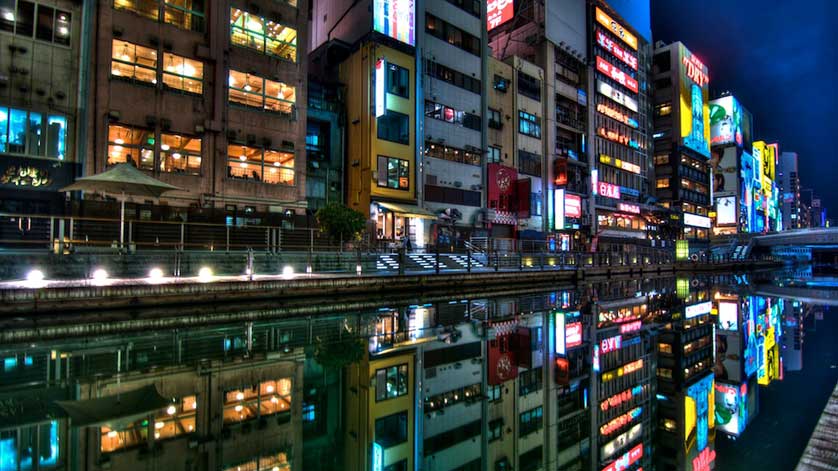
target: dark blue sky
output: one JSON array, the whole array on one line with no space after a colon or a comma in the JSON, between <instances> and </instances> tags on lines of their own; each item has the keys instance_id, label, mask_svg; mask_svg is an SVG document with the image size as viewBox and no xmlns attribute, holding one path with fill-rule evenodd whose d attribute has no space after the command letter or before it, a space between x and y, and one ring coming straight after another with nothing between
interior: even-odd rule
<instances>
[{"instance_id":1,"label":"dark blue sky","mask_svg":"<svg viewBox=\"0 0 838 471\"><path fill-rule=\"evenodd\" d=\"M755 140L780 141L781 151L797 151L803 188L814 188L822 197L832 219L838 215L838 117L838 0L651 0L653 40L666 42L681 41L709 67L711 98L729 89L754 116Z\"/></svg>"}]
</instances>

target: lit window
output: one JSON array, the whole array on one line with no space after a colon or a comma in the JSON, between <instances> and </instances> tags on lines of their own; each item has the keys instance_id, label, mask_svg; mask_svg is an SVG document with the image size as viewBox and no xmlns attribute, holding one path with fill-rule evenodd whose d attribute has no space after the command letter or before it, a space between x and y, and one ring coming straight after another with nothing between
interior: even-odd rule
<instances>
[{"instance_id":1,"label":"lit window","mask_svg":"<svg viewBox=\"0 0 838 471\"><path fill-rule=\"evenodd\" d=\"M656 105L655 110L657 116L665 116L670 115L672 110L671 103L666 103Z\"/></svg>"},{"instance_id":2,"label":"lit window","mask_svg":"<svg viewBox=\"0 0 838 471\"><path fill-rule=\"evenodd\" d=\"M130 11L155 21L162 19L164 23L171 24L180 28L203 33L204 27L204 0L114 0L114 9Z\"/></svg>"},{"instance_id":3,"label":"lit window","mask_svg":"<svg viewBox=\"0 0 838 471\"><path fill-rule=\"evenodd\" d=\"M228 150L228 178L262 182L272 184L279 184L294 185L295 176L294 165L294 154L292 153L238 145L229 145Z\"/></svg>"},{"instance_id":4,"label":"lit window","mask_svg":"<svg viewBox=\"0 0 838 471\"><path fill-rule=\"evenodd\" d=\"M190 59L170 53L164 53L164 60L165 66L163 72L163 83L170 88L196 94L201 94L203 90L203 62Z\"/></svg>"},{"instance_id":5,"label":"lit window","mask_svg":"<svg viewBox=\"0 0 838 471\"><path fill-rule=\"evenodd\" d=\"M171 134L161 134L160 159L160 170L164 172L183 173L195 175L200 175L202 156L201 158L202 142L201 138Z\"/></svg>"},{"instance_id":6,"label":"lit window","mask_svg":"<svg viewBox=\"0 0 838 471\"><path fill-rule=\"evenodd\" d=\"M71 28L71 13L48 6L38 4L36 14L36 6L34 2L21 0L15 5L15 0L0 0L0 30L31 38L34 32L35 39L67 46L70 44Z\"/></svg>"},{"instance_id":7,"label":"lit window","mask_svg":"<svg viewBox=\"0 0 838 471\"><path fill-rule=\"evenodd\" d=\"M668 178L658 178L656 181L656 188L669 188L670 184L670 179Z\"/></svg>"},{"instance_id":8,"label":"lit window","mask_svg":"<svg viewBox=\"0 0 838 471\"><path fill-rule=\"evenodd\" d=\"M121 40L114 39L112 45L112 60L111 71L112 75L121 78L156 84L157 51L151 48L141 46Z\"/></svg>"},{"instance_id":9,"label":"lit window","mask_svg":"<svg viewBox=\"0 0 838 471\"><path fill-rule=\"evenodd\" d=\"M258 470L281 471L291 471L291 466L286 453L282 452L267 455L231 466L224 466L222 471L254 471Z\"/></svg>"},{"instance_id":10,"label":"lit window","mask_svg":"<svg viewBox=\"0 0 838 471\"><path fill-rule=\"evenodd\" d=\"M297 30L259 16L231 7L231 29L230 33L232 44L248 48L293 62L297 62Z\"/></svg>"},{"instance_id":11,"label":"lit window","mask_svg":"<svg viewBox=\"0 0 838 471\"><path fill-rule=\"evenodd\" d=\"M672 354L672 347L670 344L662 343L658 343L658 348L661 353Z\"/></svg>"},{"instance_id":12,"label":"lit window","mask_svg":"<svg viewBox=\"0 0 838 471\"><path fill-rule=\"evenodd\" d=\"M66 157L67 118L61 115L44 114L26 110L0 107L0 152L32 156L56 158L62 160Z\"/></svg>"},{"instance_id":13,"label":"lit window","mask_svg":"<svg viewBox=\"0 0 838 471\"><path fill-rule=\"evenodd\" d=\"M256 418L269 416L290 411L291 405L291 379L285 378L275 381L264 381L255 386L238 390L227 391L224 396L223 415L223 421L225 425L242 422Z\"/></svg>"},{"instance_id":14,"label":"lit window","mask_svg":"<svg viewBox=\"0 0 838 471\"><path fill-rule=\"evenodd\" d=\"M153 131L123 125L111 124L108 129L108 152L107 165L113 165L132 161L137 168L148 170L153 170L154 164L154 150L155 140Z\"/></svg>"},{"instance_id":15,"label":"lit window","mask_svg":"<svg viewBox=\"0 0 838 471\"><path fill-rule=\"evenodd\" d=\"M281 82L268 80L258 76L233 70L231 70L228 77L229 95L229 101L251 107L282 113L292 113L296 100L296 89Z\"/></svg>"},{"instance_id":16,"label":"lit window","mask_svg":"<svg viewBox=\"0 0 838 471\"><path fill-rule=\"evenodd\" d=\"M159 0L114 0L114 8L118 9L131 11L147 18L155 20L159 18Z\"/></svg>"},{"instance_id":17,"label":"lit window","mask_svg":"<svg viewBox=\"0 0 838 471\"><path fill-rule=\"evenodd\" d=\"M101 439L100 442L100 451L103 453L108 453L124 449L132 448L147 443L148 439L148 429L149 421L146 419L141 419L116 428L111 428L104 426L100 428Z\"/></svg>"},{"instance_id":18,"label":"lit window","mask_svg":"<svg viewBox=\"0 0 838 471\"><path fill-rule=\"evenodd\" d=\"M402 190L408 190L410 185L409 162L406 160L383 156L378 156L378 160L377 173L378 177L377 182L380 187Z\"/></svg>"},{"instance_id":19,"label":"lit window","mask_svg":"<svg viewBox=\"0 0 838 471\"><path fill-rule=\"evenodd\" d=\"M192 395L174 402L156 414L154 422L154 436L156 440L165 439L195 432L197 409L197 403L196 396Z\"/></svg>"}]
</instances>

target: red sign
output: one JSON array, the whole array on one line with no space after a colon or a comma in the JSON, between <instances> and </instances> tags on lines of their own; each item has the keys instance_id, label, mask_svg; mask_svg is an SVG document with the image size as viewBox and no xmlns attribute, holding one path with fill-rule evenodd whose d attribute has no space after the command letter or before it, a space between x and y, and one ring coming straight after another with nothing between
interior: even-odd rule
<instances>
[{"instance_id":1,"label":"red sign","mask_svg":"<svg viewBox=\"0 0 838 471\"><path fill-rule=\"evenodd\" d=\"M621 334L616 336L604 339L600 343L601 354L604 354L620 349L622 345L622 338Z\"/></svg>"},{"instance_id":2,"label":"red sign","mask_svg":"<svg viewBox=\"0 0 838 471\"><path fill-rule=\"evenodd\" d=\"M642 321L634 321L632 322L626 323L620 326L620 330L621 334L633 332L641 329L642 325Z\"/></svg>"},{"instance_id":3,"label":"red sign","mask_svg":"<svg viewBox=\"0 0 838 471\"><path fill-rule=\"evenodd\" d=\"M643 445L641 442L619 458L601 470L604 471L621 471L627 469L643 457Z\"/></svg>"},{"instance_id":4,"label":"red sign","mask_svg":"<svg viewBox=\"0 0 838 471\"><path fill-rule=\"evenodd\" d=\"M620 191L620 187L606 182L600 181L598 184L598 194L606 197L616 199L620 199L621 196Z\"/></svg>"},{"instance_id":5,"label":"red sign","mask_svg":"<svg viewBox=\"0 0 838 471\"><path fill-rule=\"evenodd\" d=\"M489 206L499 211L512 211L517 210L517 207L512 207L516 186L516 182L518 178L517 170L513 168L503 166L498 163L491 163L487 165L488 198Z\"/></svg>"},{"instance_id":6,"label":"red sign","mask_svg":"<svg viewBox=\"0 0 838 471\"><path fill-rule=\"evenodd\" d=\"M682 60L683 64L685 67L686 74L690 79L701 87L702 87L709 83L709 75L705 72L706 66L697 58L691 54L688 56L684 56Z\"/></svg>"},{"instance_id":7,"label":"red sign","mask_svg":"<svg viewBox=\"0 0 838 471\"><path fill-rule=\"evenodd\" d=\"M568 385L570 381L570 370L569 360L565 358L557 358L556 361L557 370L556 379L557 384L562 385Z\"/></svg>"},{"instance_id":8,"label":"red sign","mask_svg":"<svg viewBox=\"0 0 838 471\"><path fill-rule=\"evenodd\" d=\"M566 348L571 348L582 344L582 323L578 322L567 324L565 329L566 343Z\"/></svg>"},{"instance_id":9,"label":"red sign","mask_svg":"<svg viewBox=\"0 0 838 471\"><path fill-rule=\"evenodd\" d=\"M701 451L697 457L693 459L693 471L708 471L711 469L710 466L715 460L716 456L716 452L708 447Z\"/></svg>"},{"instance_id":10,"label":"red sign","mask_svg":"<svg viewBox=\"0 0 838 471\"><path fill-rule=\"evenodd\" d=\"M600 46L628 65L634 70L638 70L638 59L631 53L625 50L606 35L597 29L596 33L597 41Z\"/></svg>"},{"instance_id":11,"label":"red sign","mask_svg":"<svg viewBox=\"0 0 838 471\"><path fill-rule=\"evenodd\" d=\"M600 127L597 131L600 136L613 142L615 142L626 146L630 146L634 148L639 148L639 145L633 142L630 137L622 134L615 130L609 130L604 127Z\"/></svg>"},{"instance_id":12,"label":"red sign","mask_svg":"<svg viewBox=\"0 0 838 471\"><path fill-rule=\"evenodd\" d=\"M602 401L600 405L601 410L604 412L611 408L613 408L630 401L636 395L641 394L644 390L644 386L636 386L616 394Z\"/></svg>"},{"instance_id":13,"label":"red sign","mask_svg":"<svg viewBox=\"0 0 838 471\"><path fill-rule=\"evenodd\" d=\"M491 30L500 25L512 19L514 15L514 5L513 0L488 0L486 4L487 6L487 29Z\"/></svg>"},{"instance_id":14,"label":"red sign","mask_svg":"<svg viewBox=\"0 0 838 471\"><path fill-rule=\"evenodd\" d=\"M619 203L618 208L621 211L627 212L635 214L640 214L641 211L639 206L631 204L625 203Z\"/></svg>"},{"instance_id":15,"label":"red sign","mask_svg":"<svg viewBox=\"0 0 838 471\"><path fill-rule=\"evenodd\" d=\"M488 356L488 369L489 367L488 382L491 385L499 385L506 381L517 377L518 372L518 368L515 356L515 352L511 343L513 334L498 335L496 339L489 341Z\"/></svg>"},{"instance_id":16,"label":"red sign","mask_svg":"<svg viewBox=\"0 0 838 471\"><path fill-rule=\"evenodd\" d=\"M599 56L596 57L597 66L597 70L637 94L639 90L637 81L618 68Z\"/></svg>"},{"instance_id":17,"label":"red sign","mask_svg":"<svg viewBox=\"0 0 838 471\"><path fill-rule=\"evenodd\" d=\"M581 205L581 197L576 195L566 194L565 197L565 216L571 218L577 218L582 216Z\"/></svg>"}]
</instances>

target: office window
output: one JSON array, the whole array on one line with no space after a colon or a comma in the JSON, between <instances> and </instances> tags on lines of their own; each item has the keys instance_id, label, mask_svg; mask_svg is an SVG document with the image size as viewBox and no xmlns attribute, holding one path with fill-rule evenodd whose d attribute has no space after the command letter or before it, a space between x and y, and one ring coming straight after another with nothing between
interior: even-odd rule
<instances>
[{"instance_id":1,"label":"office window","mask_svg":"<svg viewBox=\"0 0 838 471\"><path fill-rule=\"evenodd\" d=\"M480 393L481 387L480 382L472 385L466 386L430 396L425 398L424 403L424 408L426 412L430 412L442 409L463 402L469 403L480 398Z\"/></svg>"},{"instance_id":2,"label":"office window","mask_svg":"<svg viewBox=\"0 0 838 471\"><path fill-rule=\"evenodd\" d=\"M147 443L148 439L148 429L149 421L146 419L138 419L138 420L120 425L119 427L112 428L104 426L100 428L100 452L104 454L124 449L133 448Z\"/></svg>"},{"instance_id":3,"label":"office window","mask_svg":"<svg viewBox=\"0 0 838 471\"><path fill-rule=\"evenodd\" d=\"M523 95L537 101L541 102L541 82L540 80L521 71L518 71L518 92Z\"/></svg>"},{"instance_id":4,"label":"office window","mask_svg":"<svg viewBox=\"0 0 838 471\"><path fill-rule=\"evenodd\" d=\"M170 88L196 94L202 94L203 88L203 64L201 61L190 59L170 53L164 53L163 83Z\"/></svg>"},{"instance_id":5,"label":"office window","mask_svg":"<svg viewBox=\"0 0 838 471\"><path fill-rule=\"evenodd\" d=\"M500 111L489 108L488 111L488 127L494 129L502 129L503 125L503 121L502 120Z\"/></svg>"},{"instance_id":6,"label":"office window","mask_svg":"<svg viewBox=\"0 0 838 471\"><path fill-rule=\"evenodd\" d=\"M499 401L502 397L503 385L488 385L487 397L490 402Z\"/></svg>"},{"instance_id":7,"label":"office window","mask_svg":"<svg viewBox=\"0 0 838 471\"><path fill-rule=\"evenodd\" d=\"M535 408L524 412L519 415L519 435L523 436L541 429L543 421L543 406L539 406Z\"/></svg>"},{"instance_id":8,"label":"office window","mask_svg":"<svg viewBox=\"0 0 838 471\"><path fill-rule=\"evenodd\" d=\"M405 411L376 419L375 424L375 434L374 441L379 444L385 449L406 442L408 434L407 412Z\"/></svg>"},{"instance_id":9,"label":"office window","mask_svg":"<svg viewBox=\"0 0 838 471\"><path fill-rule=\"evenodd\" d=\"M260 456L243 462L239 462L231 466L227 465L222 467L222 471L274 471L291 471L291 465L286 452L275 452L269 454Z\"/></svg>"},{"instance_id":10,"label":"office window","mask_svg":"<svg viewBox=\"0 0 838 471\"><path fill-rule=\"evenodd\" d=\"M520 455L519 458L520 471L533 471L541 469L543 460L543 446L539 444L539 446Z\"/></svg>"},{"instance_id":11,"label":"office window","mask_svg":"<svg viewBox=\"0 0 838 471\"><path fill-rule=\"evenodd\" d=\"M408 115L389 110L386 110L385 114L377 118L377 138L406 145L410 144L409 143L410 132L409 128L410 122Z\"/></svg>"},{"instance_id":12,"label":"office window","mask_svg":"<svg viewBox=\"0 0 838 471\"><path fill-rule=\"evenodd\" d=\"M669 102L665 103L659 104L655 106L655 112L656 116L667 116L671 114L672 108L671 104L672 103Z\"/></svg>"},{"instance_id":13,"label":"office window","mask_svg":"<svg viewBox=\"0 0 838 471\"><path fill-rule=\"evenodd\" d=\"M487 154L487 163L501 163L501 150L499 147L489 146Z\"/></svg>"},{"instance_id":14,"label":"office window","mask_svg":"<svg viewBox=\"0 0 838 471\"><path fill-rule=\"evenodd\" d=\"M387 62L387 92L404 98L409 98L409 70L403 67Z\"/></svg>"},{"instance_id":15,"label":"office window","mask_svg":"<svg viewBox=\"0 0 838 471\"><path fill-rule=\"evenodd\" d=\"M248 73L230 70L228 78L228 101L250 107L258 108L268 111L287 114L292 112L296 102L296 89L281 82L269 80Z\"/></svg>"},{"instance_id":16,"label":"office window","mask_svg":"<svg viewBox=\"0 0 838 471\"><path fill-rule=\"evenodd\" d=\"M149 19L156 21L162 20L165 24L170 24L183 29L199 32L204 32L205 16L205 0L114 0L114 8L120 10L127 10Z\"/></svg>"},{"instance_id":17,"label":"office window","mask_svg":"<svg viewBox=\"0 0 838 471\"><path fill-rule=\"evenodd\" d=\"M670 179L668 178L658 178L656 181L656 188L669 188L670 186Z\"/></svg>"},{"instance_id":18,"label":"office window","mask_svg":"<svg viewBox=\"0 0 838 471\"><path fill-rule=\"evenodd\" d=\"M156 72L158 61L157 51L154 49L115 39L112 42L112 58L111 71L112 75L120 78L155 84L157 83L157 72Z\"/></svg>"},{"instance_id":19,"label":"office window","mask_svg":"<svg viewBox=\"0 0 838 471\"><path fill-rule=\"evenodd\" d=\"M542 166L541 157L539 155L521 150L518 151L518 168L519 172L537 177L541 177L542 173Z\"/></svg>"},{"instance_id":20,"label":"office window","mask_svg":"<svg viewBox=\"0 0 838 471\"><path fill-rule=\"evenodd\" d=\"M284 378L279 380L264 381L253 386L224 392L223 415L223 421L224 425L237 423L290 411L291 405L291 378Z\"/></svg>"},{"instance_id":21,"label":"office window","mask_svg":"<svg viewBox=\"0 0 838 471\"><path fill-rule=\"evenodd\" d=\"M231 7L231 44L251 49L269 55L293 62L297 62L297 30L259 16Z\"/></svg>"},{"instance_id":22,"label":"office window","mask_svg":"<svg viewBox=\"0 0 838 471\"><path fill-rule=\"evenodd\" d=\"M425 105L425 113L427 117L444 121L455 124L478 131L481 131L481 120L479 116L474 114L458 110L441 104L426 100Z\"/></svg>"},{"instance_id":23,"label":"office window","mask_svg":"<svg viewBox=\"0 0 838 471\"><path fill-rule=\"evenodd\" d=\"M195 175L200 175L202 157L201 153L202 145L201 139L196 137L161 133L160 158L160 172L181 173Z\"/></svg>"},{"instance_id":24,"label":"office window","mask_svg":"<svg viewBox=\"0 0 838 471\"><path fill-rule=\"evenodd\" d=\"M543 385L542 378L543 371L541 367L532 369L522 372L519 376L519 396L523 396L541 390Z\"/></svg>"},{"instance_id":25,"label":"office window","mask_svg":"<svg viewBox=\"0 0 838 471\"><path fill-rule=\"evenodd\" d=\"M481 165L481 161L479 153L442 145L434 143L430 141L425 141L425 156L442 159L473 165Z\"/></svg>"},{"instance_id":26,"label":"office window","mask_svg":"<svg viewBox=\"0 0 838 471\"><path fill-rule=\"evenodd\" d=\"M159 0L114 0L114 7L115 9L131 11L149 19L155 20L159 20Z\"/></svg>"},{"instance_id":27,"label":"office window","mask_svg":"<svg viewBox=\"0 0 838 471\"><path fill-rule=\"evenodd\" d=\"M431 14L426 13L426 32L430 35L472 54L480 56L480 39L445 21Z\"/></svg>"},{"instance_id":28,"label":"office window","mask_svg":"<svg viewBox=\"0 0 838 471\"><path fill-rule=\"evenodd\" d=\"M408 393L408 364L393 366L376 370L375 377L375 384L376 402L399 397L409 394Z\"/></svg>"},{"instance_id":29,"label":"office window","mask_svg":"<svg viewBox=\"0 0 838 471\"><path fill-rule=\"evenodd\" d=\"M510 80L501 76L496 74L493 78L493 88L501 93L506 93L508 89Z\"/></svg>"},{"instance_id":30,"label":"office window","mask_svg":"<svg viewBox=\"0 0 838 471\"><path fill-rule=\"evenodd\" d=\"M654 156L654 164L657 165L664 165L669 163L669 155L667 154L660 154Z\"/></svg>"},{"instance_id":31,"label":"office window","mask_svg":"<svg viewBox=\"0 0 838 471\"><path fill-rule=\"evenodd\" d=\"M491 442L502 438L503 432L503 418L498 418L500 419L495 419L489 422L488 441Z\"/></svg>"},{"instance_id":32,"label":"office window","mask_svg":"<svg viewBox=\"0 0 838 471\"><path fill-rule=\"evenodd\" d=\"M154 437L158 440L176 437L182 435L195 432L196 422L197 404L196 395L191 395L175 401L155 415L154 426Z\"/></svg>"},{"instance_id":33,"label":"office window","mask_svg":"<svg viewBox=\"0 0 838 471\"><path fill-rule=\"evenodd\" d=\"M294 161L295 157L293 153L240 145L228 145L228 178L260 182L270 184L276 184L295 185L295 178Z\"/></svg>"},{"instance_id":34,"label":"office window","mask_svg":"<svg viewBox=\"0 0 838 471\"><path fill-rule=\"evenodd\" d=\"M409 161L385 156L378 156L377 177L378 186L388 188L402 190L408 190L410 181L409 168Z\"/></svg>"},{"instance_id":35,"label":"office window","mask_svg":"<svg viewBox=\"0 0 838 471\"><path fill-rule=\"evenodd\" d=\"M426 63L426 73L432 77L472 92L476 94L481 94L481 82L480 80L435 62L428 60Z\"/></svg>"},{"instance_id":36,"label":"office window","mask_svg":"<svg viewBox=\"0 0 838 471\"><path fill-rule=\"evenodd\" d=\"M154 131L120 124L110 124L108 128L108 153L107 166L132 161L136 167L145 170L154 170L154 150L155 140Z\"/></svg>"},{"instance_id":37,"label":"office window","mask_svg":"<svg viewBox=\"0 0 838 471\"><path fill-rule=\"evenodd\" d=\"M23 0L0 0L0 30L9 32L19 36L33 37L38 40L68 46L70 42L71 28L71 14L53 7Z\"/></svg>"},{"instance_id":38,"label":"office window","mask_svg":"<svg viewBox=\"0 0 838 471\"><path fill-rule=\"evenodd\" d=\"M532 114L519 110L519 133L539 139L541 138L541 125L540 118Z\"/></svg>"}]
</instances>

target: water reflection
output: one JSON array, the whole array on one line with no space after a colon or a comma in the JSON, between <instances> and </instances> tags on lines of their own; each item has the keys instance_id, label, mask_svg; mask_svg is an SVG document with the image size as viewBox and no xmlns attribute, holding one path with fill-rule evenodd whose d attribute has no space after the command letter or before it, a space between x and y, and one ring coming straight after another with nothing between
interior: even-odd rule
<instances>
[{"instance_id":1,"label":"water reflection","mask_svg":"<svg viewBox=\"0 0 838 471\"><path fill-rule=\"evenodd\" d=\"M174 330L144 330L121 336L82 337L0 347L0 471L42 469L333 470L598 470L673 469L696 471L714 469L716 434L741 435L759 412L759 387L782 379L785 371L802 369L802 319L813 305L787 299L753 294L754 279L722 277L612 280L581 285L577 289L483 299L461 299L403 306L384 306L372 311Z\"/></svg>"}]
</instances>

